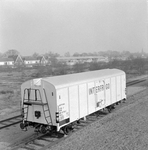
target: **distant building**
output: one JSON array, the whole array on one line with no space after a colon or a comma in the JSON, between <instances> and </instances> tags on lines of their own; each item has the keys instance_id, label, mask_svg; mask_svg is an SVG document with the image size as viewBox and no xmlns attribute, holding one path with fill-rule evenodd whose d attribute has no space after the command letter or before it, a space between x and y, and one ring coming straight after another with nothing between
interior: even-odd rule
<instances>
[{"instance_id":1,"label":"distant building","mask_svg":"<svg viewBox=\"0 0 148 150\"><path fill-rule=\"evenodd\" d=\"M130 57L123 56L120 56L116 57L111 57L111 60L123 60L124 61L128 59Z\"/></svg>"},{"instance_id":2,"label":"distant building","mask_svg":"<svg viewBox=\"0 0 148 150\"><path fill-rule=\"evenodd\" d=\"M22 57L19 55L12 55L14 56L9 56L10 59L11 57L14 61L14 65L17 66L22 66L24 63Z\"/></svg>"},{"instance_id":3,"label":"distant building","mask_svg":"<svg viewBox=\"0 0 148 150\"><path fill-rule=\"evenodd\" d=\"M142 48L141 54L141 58L147 58L147 54L145 53L143 49Z\"/></svg>"},{"instance_id":4,"label":"distant building","mask_svg":"<svg viewBox=\"0 0 148 150\"><path fill-rule=\"evenodd\" d=\"M43 66L47 65L48 61L44 56L40 56L36 58L38 59L36 60L39 60L39 64Z\"/></svg>"},{"instance_id":5,"label":"distant building","mask_svg":"<svg viewBox=\"0 0 148 150\"><path fill-rule=\"evenodd\" d=\"M10 67L14 65L14 60L11 58L0 58L0 66L10 66Z\"/></svg>"},{"instance_id":6,"label":"distant building","mask_svg":"<svg viewBox=\"0 0 148 150\"><path fill-rule=\"evenodd\" d=\"M68 65L73 65L77 63L93 62L108 62L108 58L107 57L99 56L85 56L83 57L57 57L57 60L60 62L66 63Z\"/></svg>"},{"instance_id":7,"label":"distant building","mask_svg":"<svg viewBox=\"0 0 148 150\"><path fill-rule=\"evenodd\" d=\"M31 56L24 56L23 59L24 65L27 67L33 67L34 65L38 65L40 60Z\"/></svg>"},{"instance_id":8,"label":"distant building","mask_svg":"<svg viewBox=\"0 0 148 150\"><path fill-rule=\"evenodd\" d=\"M19 55L13 55L11 56L7 57L9 58L0 58L0 66L9 67L7 66L12 67L24 66L28 67L39 66L43 66L47 65L48 61L44 56L40 56L36 58L35 58L31 56L23 56L23 57Z\"/></svg>"},{"instance_id":9,"label":"distant building","mask_svg":"<svg viewBox=\"0 0 148 150\"><path fill-rule=\"evenodd\" d=\"M23 61L25 66L29 67L36 66L43 66L47 65L48 61L46 60L44 56L39 56L35 58L36 57L29 56L25 56L24 58L23 56Z\"/></svg>"},{"instance_id":10,"label":"distant building","mask_svg":"<svg viewBox=\"0 0 148 150\"><path fill-rule=\"evenodd\" d=\"M7 58L1 58L0 61L0 66L9 66L13 67L24 66L28 67L39 66L43 66L50 65L52 60L48 56L48 58L43 57L45 56L40 56L36 57L28 56L12 55L14 56L10 56ZM75 65L77 63L82 63L89 62L87 63L94 62L109 62L108 57L98 56L81 56L79 57L56 57L57 61L63 63L67 64L68 65Z\"/></svg>"}]
</instances>

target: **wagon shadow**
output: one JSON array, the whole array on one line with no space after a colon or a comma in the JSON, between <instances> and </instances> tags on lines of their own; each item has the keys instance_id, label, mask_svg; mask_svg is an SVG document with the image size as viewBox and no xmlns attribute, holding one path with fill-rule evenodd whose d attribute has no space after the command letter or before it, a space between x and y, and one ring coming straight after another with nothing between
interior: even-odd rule
<instances>
[{"instance_id":1,"label":"wagon shadow","mask_svg":"<svg viewBox=\"0 0 148 150\"><path fill-rule=\"evenodd\" d=\"M53 133L49 132L48 133L44 135L44 138L48 137L55 138L60 138L64 137L64 134L60 132L51 132Z\"/></svg>"},{"instance_id":2,"label":"wagon shadow","mask_svg":"<svg viewBox=\"0 0 148 150\"><path fill-rule=\"evenodd\" d=\"M96 116L99 117L107 115L109 112L105 110L100 110L96 112Z\"/></svg>"}]
</instances>

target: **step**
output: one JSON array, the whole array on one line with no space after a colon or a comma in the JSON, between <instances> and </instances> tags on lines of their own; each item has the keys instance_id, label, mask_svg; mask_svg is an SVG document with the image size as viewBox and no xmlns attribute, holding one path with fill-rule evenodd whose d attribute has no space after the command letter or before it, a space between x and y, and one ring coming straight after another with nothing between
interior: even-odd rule
<instances>
[{"instance_id":1,"label":"step","mask_svg":"<svg viewBox=\"0 0 148 150\"><path fill-rule=\"evenodd\" d=\"M45 103L38 101L29 101L22 103L25 105L42 105L43 106L48 104L46 103Z\"/></svg>"}]
</instances>

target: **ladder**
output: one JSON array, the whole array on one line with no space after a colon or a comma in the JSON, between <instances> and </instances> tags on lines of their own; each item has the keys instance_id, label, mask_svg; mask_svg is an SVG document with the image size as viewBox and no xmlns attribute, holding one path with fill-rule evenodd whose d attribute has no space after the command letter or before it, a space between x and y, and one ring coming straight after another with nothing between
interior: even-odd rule
<instances>
[{"instance_id":1,"label":"ladder","mask_svg":"<svg viewBox=\"0 0 148 150\"><path fill-rule=\"evenodd\" d=\"M36 105L40 105L43 109L43 113L46 121L48 125L53 125L51 114L49 107L46 93L45 89L43 89L43 94L44 92L46 102L43 102L40 91L39 89L26 89L24 90L23 105L24 117L24 121L27 121L28 115L29 106ZM33 91L35 92L35 99L30 99L30 92ZM25 98L26 91L28 91L28 98ZM38 99L38 95L39 94L40 99ZM37 94L37 91L39 91L39 93Z\"/></svg>"},{"instance_id":2,"label":"ladder","mask_svg":"<svg viewBox=\"0 0 148 150\"><path fill-rule=\"evenodd\" d=\"M45 89L43 89L45 97L46 103L45 104L47 105L41 105L43 106L43 110L45 118L46 121L48 125L53 125L51 114L48 103L47 98L46 92ZM50 120L50 121L49 122L49 120Z\"/></svg>"},{"instance_id":3,"label":"ladder","mask_svg":"<svg viewBox=\"0 0 148 150\"><path fill-rule=\"evenodd\" d=\"M27 121L28 115L28 113L29 105L26 105L25 102L28 102L30 98L30 90L29 92L30 89L25 89L24 91L23 100L23 106L22 110L23 108L23 113L24 117L23 118L23 122L26 121ZM25 99L25 94L26 90L28 91L28 99Z\"/></svg>"}]
</instances>

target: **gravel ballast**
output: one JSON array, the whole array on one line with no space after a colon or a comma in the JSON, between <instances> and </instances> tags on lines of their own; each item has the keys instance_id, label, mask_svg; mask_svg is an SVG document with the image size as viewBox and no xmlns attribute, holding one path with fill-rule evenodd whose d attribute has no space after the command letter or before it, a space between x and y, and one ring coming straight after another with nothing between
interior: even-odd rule
<instances>
[{"instance_id":1,"label":"gravel ballast","mask_svg":"<svg viewBox=\"0 0 148 150\"><path fill-rule=\"evenodd\" d=\"M50 148L50 150L104 150L147 150L148 148L148 96L143 97L144 94L145 96L148 92L148 90L144 90L146 91L140 93L133 97L136 102L132 103L127 106L113 112L104 117L81 130L75 133L74 133L69 137L63 141L56 145Z\"/></svg>"}]
</instances>

